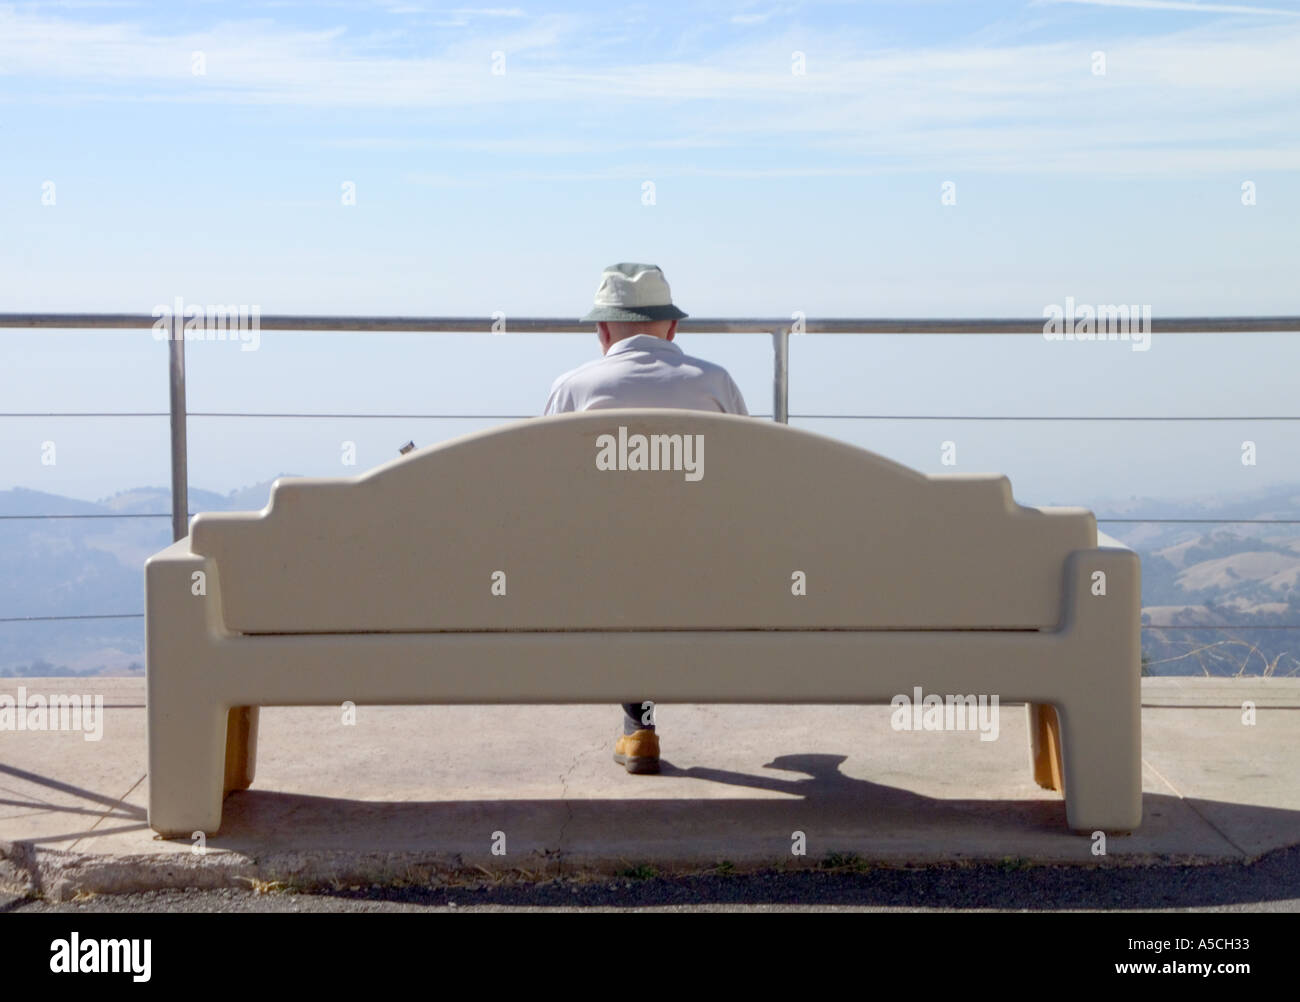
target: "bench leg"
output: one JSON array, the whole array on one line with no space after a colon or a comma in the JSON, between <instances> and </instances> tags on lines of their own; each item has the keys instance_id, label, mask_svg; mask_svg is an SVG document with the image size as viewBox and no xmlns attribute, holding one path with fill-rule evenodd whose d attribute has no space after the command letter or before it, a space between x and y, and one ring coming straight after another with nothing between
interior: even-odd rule
<instances>
[{"instance_id":1,"label":"bench leg","mask_svg":"<svg viewBox=\"0 0 1300 1002\"><path fill-rule=\"evenodd\" d=\"M1030 745L1031 766L1035 780L1040 787L1060 792L1064 790L1059 718L1054 707L1049 704L1031 704L1027 705Z\"/></svg>"},{"instance_id":2,"label":"bench leg","mask_svg":"<svg viewBox=\"0 0 1300 1002\"><path fill-rule=\"evenodd\" d=\"M189 838L198 830L210 837L219 830L227 775L227 730L232 716L228 703L209 682L221 675L221 664L213 640L220 628L218 568L207 558L179 552L180 543L145 562L149 826L165 837ZM237 765L229 777L237 782L251 776L250 744L236 737Z\"/></svg>"},{"instance_id":3,"label":"bench leg","mask_svg":"<svg viewBox=\"0 0 1300 1002\"><path fill-rule=\"evenodd\" d=\"M1079 832L1129 832L1140 826L1142 819L1140 645L1140 563L1135 552L1104 547L1095 551L1075 551L1066 562L1066 616L1062 626L1069 645L1056 666L1063 684L1052 715L1040 711L1043 729L1051 733L1050 716L1057 717L1068 827ZM1042 742L1050 748L1050 737Z\"/></svg>"},{"instance_id":4,"label":"bench leg","mask_svg":"<svg viewBox=\"0 0 1300 1002\"><path fill-rule=\"evenodd\" d=\"M188 837L198 830L210 837L220 829L226 765L228 710L224 707L194 706L182 697L161 706L155 692L150 710L148 778L150 786L148 820L150 827L165 837Z\"/></svg>"},{"instance_id":5,"label":"bench leg","mask_svg":"<svg viewBox=\"0 0 1300 1002\"><path fill-rule=\"evenodd\" d=\"M1142 816L1140 732L1138 722L1116 718L1130 711L1094 701L1082 707L1065 704L1061 710L1061 731L1067 822L1072 830L1085 834L1100 830L1109 833L1131 832L1141 825Z\"/></svg>"},{"instance_id":6,"label":"bench leg","mask_svg":"<svg viewBox=\"0 0 1300 1002\"><path fill-rule=\"evenodd\" d=\"M224 793L247 789L251 786L255 773L259 706L230 708L227 724Z\"/></svg>"}]
</instances>

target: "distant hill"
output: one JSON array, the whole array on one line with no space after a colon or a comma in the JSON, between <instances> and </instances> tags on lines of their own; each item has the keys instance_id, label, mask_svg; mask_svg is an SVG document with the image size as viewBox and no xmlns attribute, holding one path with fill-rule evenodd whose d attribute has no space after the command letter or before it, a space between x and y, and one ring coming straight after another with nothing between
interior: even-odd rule
<instances>
[{"instance_id":1,"label":"distant hill","mask_svg":"<svg viewBox=\"0 0 1300 1002\"><path fill-rule=\"evenodd\" d=\"M158 514L160 518L0 520L0 618L141 613L143 609L143 561L171 542L170 489L146 486L122 492L95 503L22 488L0 492L0 515ZM108 619L79 621L0 623L0 675L129 673L142 670L144 660L142 619ZM267 505L271 479L225 495L190 487L190 510L257 510Z\"/></svg>"},{"instance_id":2,"label":"distant hill","mask_svg":"<svg viewBox=\"0 0 1300 1002\"><path fill-rule=\"evenodd\" d=\"M1143 524L1103 522L1100 528L1141 554L1143 581L1144 654L1152 674L1300 674L1300 630L1275 629L1300 622L1300 525ZM143 606L143 562L171 541L169 490L161 486L129 489L94 503L21 488L0 492L0 514L153 514L165 517L121 519L0 520L0 617L141 613ZM0 623L0 675L127 674L143 670L143 622L139 618L61 622ZM1088 505L1102 517L1300 520L1300 486L1281 486L1248 493L1187 499L1096 499ZM191 486L190 510L259 510L267 504L273 478L224 495ZM1191 629L1209 626L1232 628L1224 630Z\"/></svg>"},{"instance_id":3,"label":"distant hill","mask_svg":"<svg viewBox=\"0 0 1300 1002\"><path fill-rule=\"evenodd\" d=\"M1300 674L1300 630L1277 629L1300 621L1300 525L1221 525L1189 523L1179 524L1104 524L1100 527L1136 550L1142 557L1144 623L1155 628L1144 631L1144 648L1153 674ZM1152 499L1098 500L1091 506L1100 514L1116 517L1300 520L1300 486L1283 485L1227 496L1158 500ZM1189 629L1209 626L1240 628L1218 630Z\"/></svg>"}]
</instances>

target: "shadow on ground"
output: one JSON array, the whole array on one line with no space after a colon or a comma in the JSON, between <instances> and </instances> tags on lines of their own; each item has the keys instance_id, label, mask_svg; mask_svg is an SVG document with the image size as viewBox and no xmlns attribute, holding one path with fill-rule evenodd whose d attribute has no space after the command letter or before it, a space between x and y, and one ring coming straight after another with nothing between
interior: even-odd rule
<instances>
[{"instance_id":1,"label":"shadow on ground","mask_svg":"<svg viewBox=\"0 0 1300 1002\"><path fill-rule=\"evenodd\" d=\"M1274 852L1255 862L1186 865L1188 853L1168 852L1189 813L1230 820L1229 830L1292 830L1300 843L1300 812L1217 801L1193 801L1147 793L1141 831L1110 838L1106 857L1092 855L1092 839L1067 831L1063 801L1051 794L1032 800L939 799L844 775L842 755L786 755L767 763L771 776L663 764L663 775L735 787L738 797L385 802L297 795L252 789L227 798L222 830L207 845L259 860L291 853L386 853L450 857L461 871L483 867L504 878L475 887L458 880L454 893L464 903L528 906L645 906L755 903L897 907L1075 909L1218 907L1300 899L1300 846ZM38 888L36 850L73 839L77 851L93 853L101 836L148 830L143 809L121 802L107 810L68 806L69 820L99 816L95 826L8 845L9 865L30 871ZM361 896L368 900L439 905L453 893L445 886L376 887ZM514 867L539 878L597 872L624 875L587 880L513 879ZM495 831L510 839L507 857L490 852ZM791 857L792 833L806 836L807 856ZM788 795L744 798L745 789Z\"/></svg>"}]
</instances>

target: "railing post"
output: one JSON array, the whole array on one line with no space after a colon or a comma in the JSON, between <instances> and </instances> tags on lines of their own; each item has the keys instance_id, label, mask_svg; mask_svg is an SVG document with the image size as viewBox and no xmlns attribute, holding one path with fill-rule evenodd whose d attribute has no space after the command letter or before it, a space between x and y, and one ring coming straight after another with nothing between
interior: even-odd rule
<instances>
[{"instance_id":1,"label":"railing post","mask_svg":"<svg viewBox=\"0 0 1300 1002\"><path fill-rule=\"evenodd\" d=\"M178 540L188 535L187 444L186 440L187 422L185 383L184 318L173 313L171 320L169 347L170 421L171 451L171 481L173 540Z\"/></svg>"},{"instance_id":2,"label":"railing post","mask_svg":"<svg viewBox=\"0 0 1300 1002\"><path fill-rule=\"evenodd\" d=\"M773 417L776 422L788 423L788 391L789 329L783 328L772 332L774 356L773 385Z\"/></svg>"}]
</instances>

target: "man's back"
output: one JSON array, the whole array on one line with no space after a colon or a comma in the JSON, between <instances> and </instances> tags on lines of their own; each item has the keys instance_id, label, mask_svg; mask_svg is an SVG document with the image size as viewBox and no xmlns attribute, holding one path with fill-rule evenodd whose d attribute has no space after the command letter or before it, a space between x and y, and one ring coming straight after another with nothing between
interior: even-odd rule
<instances>
[{"instance_id":1,"label":"man's back","mask_svg":"<svg viewBox=\"0 0 1300 1002\"><path fill-rule=\"evenodd\" d=\"M553 383L544 413L549 415L572 411L620 408L677 408L748 415L742 395L727 371L717 364L688 356L673 342L678 320L688 316L671 302L671 290L657 265L623 262L605 268L590 311L581 320L597 324L597 334L603 356L562 375ZM660 753L651 700L623 703L624 733L615 745L614 760L630 773L658 773ZM592 596L598 602L605 596Z\"/></svg>"},{"instance_id":2,"label":"man's back","mask_svg":"<svg viewBox=\"0 0 1300 1002\"><path fill-rule=\"evenodd\" d=\"M605 355L562 375L553 383L544 413L548 415L571 411L616 408L659 407L705 410L744 415L748 413L740 390L724 368L714 363L686 355L676 344L652 334L635 334L612 344Z\"/></svg>"}]
</instances>

